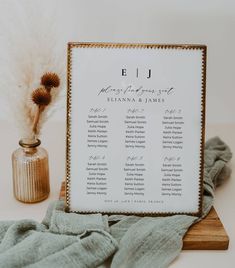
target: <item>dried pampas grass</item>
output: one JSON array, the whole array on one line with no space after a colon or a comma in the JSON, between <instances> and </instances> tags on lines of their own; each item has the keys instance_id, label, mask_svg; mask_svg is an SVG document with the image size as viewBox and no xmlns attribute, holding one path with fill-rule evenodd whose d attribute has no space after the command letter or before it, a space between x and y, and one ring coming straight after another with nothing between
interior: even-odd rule
<instances>
[{"instance_id":1,"label":"dried pampas grass","mask_svg":"<svg viewBox=\"0 0 235 268\"><path fill-rule=\"evenodd\" d=\"M60 98L64 94L66 63L66 47L60 39L54 23L55 22L53 14L46 14L44 10L40 10L43 5L37 6L34 1L25 1L18 4L11 5L11 1L5 4L7 16L0 19L0 35L1 47L5 46L0 56L1 64L0 81L0 94L9 100L9 111L12 115L16 126L18 127L20 138L26 138L31 139L39 136L41 132L42 127L45 122L57 108L56 104ZM43 101L35 90L43 87L49 94L43 96L48 103L47 105L38 105L37 101ZM40 20L37 19L40 13ZM39 113L39 118L35 119ZM36 119L37 123L35 128L35 121Z\"/></svg>"}]
</instances>

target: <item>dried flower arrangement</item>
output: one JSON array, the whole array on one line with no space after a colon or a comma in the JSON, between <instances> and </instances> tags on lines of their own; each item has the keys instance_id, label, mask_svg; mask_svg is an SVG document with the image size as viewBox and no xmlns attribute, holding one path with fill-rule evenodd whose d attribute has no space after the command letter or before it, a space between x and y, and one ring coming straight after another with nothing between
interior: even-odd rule
<instances>
[{"instance_id":1,"label":"dried flower arrangement","mask_svg":"<svg viewBox=\"0 0 235 268\"><path fill-rule=\"evenodd\" d=\"M41 78L41 85L45 87L40 87L36 89L32 92L32 100L37 107L37 108L33 123L33 133L34 133L36 137L38 133L38 125L40 118L40 116L48 105L50 104L52 99L51 92L52 88L58 88L60 84L60 79L56 73L45 73Z\"/></svg>"},{"instance_id":2,"label":"dried flower arrangement","mask_svg":"<svg viewBox=\"0 0 235 268\"><path fill-rule=\"evenodd\" d=\"M42 5L37 6L33 0L33 3L28 2L23 5L21 3L8 7L11 12L6 14L6 18L0 18L0 42L4 53L0 54L1 59L0 74L0 92L3 98L7 98L9 104L7 108L10 115L13 115L13 119L19 131L19 138L34 139L39 137L41 133L42 127L47 120L61 105L59 101L64 94L63 90L64 88L66 65L66 46L60 38L59 32L56 28L55 18L52 14L48 14L42 9ZM40 22L37 18L40 13ZM17 25L17 31L15 30Z\"/></svg>"}]
</instances>

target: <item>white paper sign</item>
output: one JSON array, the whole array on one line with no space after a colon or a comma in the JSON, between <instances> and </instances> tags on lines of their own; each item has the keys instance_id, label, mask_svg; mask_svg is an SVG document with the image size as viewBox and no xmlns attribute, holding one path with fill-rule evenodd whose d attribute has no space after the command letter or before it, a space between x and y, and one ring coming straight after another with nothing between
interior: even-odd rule
<instances>
[{"instance_id":1,"label":"white paper sign","mask_svg":"<svg viewBox=\"0 0 235 268\"><path fill-rule=\"evenodd\" d=\"M201 210L201 190L202 182L205 109L205 96L206 46L166 45L85 44L81 43L69 43L68 85L68 116L67 147L67 184L66 193L68 210L84 213L92 213L96 212L107 213L136 214L171 214L182 213L199 215Z\"/></svg>"}]
</instances>

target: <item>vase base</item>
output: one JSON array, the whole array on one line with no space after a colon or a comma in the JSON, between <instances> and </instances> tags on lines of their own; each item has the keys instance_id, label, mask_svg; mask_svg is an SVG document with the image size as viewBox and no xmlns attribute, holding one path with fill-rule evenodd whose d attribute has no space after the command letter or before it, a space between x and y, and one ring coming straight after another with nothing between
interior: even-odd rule
<instances>
[{"instance_id":1,"label":"vase base","mask_svg":"<svg viewBox=\"0 0 235 268\"><path fill-rule=\"evenodd\" d=\"M25 200L18 198L15 196L14 196L16 200L22 203L26 204L30 204L39 203L45 200L49 197L49 193L45 195L40 198L37 199Z\"/></svg>"}]
</instances>

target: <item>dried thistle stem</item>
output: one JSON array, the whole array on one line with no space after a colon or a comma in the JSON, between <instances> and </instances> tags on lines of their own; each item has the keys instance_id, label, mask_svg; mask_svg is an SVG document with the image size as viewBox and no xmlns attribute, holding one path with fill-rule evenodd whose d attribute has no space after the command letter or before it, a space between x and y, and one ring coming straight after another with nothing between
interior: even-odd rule
<instances>
[{"instance_id":1,"label":"dried thistle stem","mask_svg":"<svg viewBox=\"0 0 235 268\"><path fill-rule=\"evenodd\" d=\"M39 131L38 132L38 127L41 114L44 111L45 107L49 105L51 101L51 94L45 88L41 87L39 88L38 88L33 91L31 96L32 100L37 107L33 122L33 127L32 129L34 134L37 135Z\"/></svg>"},{"instance_id":2,"label":"dried thistle stem","mask_svg":"<svg viewBox=\"0 0 235 268\"><path fill-rule=\"evenodd\" d=\"M40 116L43 111L45 108L45 106L42 106L38 105L37 108L34 119L33 126L33 131L36 135L37 133L37 127L39 122Z\"/></svg>"},{"instance_id":3,"label":"dried thistle stem","mask_svg":"<svg viewBox=\"0 0 235 268\"><path fill-rule=\"evenodd\" d=\"M41 85L43 86L36 89L32 92L31 98L33 102L37 107L33 122L33 127L32 129L35 136L38 134L38 127L41 114L44 110L51 102L52 97L51 94L51 89L59 87L60 83L60 79L58 75L55 73L45 73L41 78Z\"/></svg>"}]
</instances>

